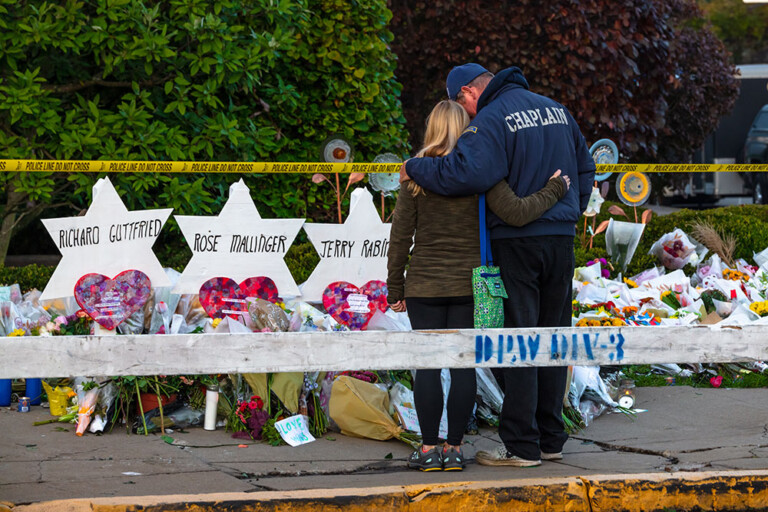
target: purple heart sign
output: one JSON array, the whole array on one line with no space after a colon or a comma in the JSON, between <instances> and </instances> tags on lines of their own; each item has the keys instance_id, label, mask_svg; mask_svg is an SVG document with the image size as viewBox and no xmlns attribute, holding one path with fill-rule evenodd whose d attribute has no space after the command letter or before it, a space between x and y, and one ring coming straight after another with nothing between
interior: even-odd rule
<instances>
[{"instance_id":1,"label":"purple heart sign","mask_svg":"<svg viewBox=\"0 0 768 512\"><path fill-rule=\"evenodd\" d=\"M149 277L141 271L135 270L127 270L117 275L113 280L101 274L91 273L80 278L75 286L75 299L80 306L93 320L106 329L113 330L135 312L142 308L148 299L151 291L151 283Z\"/></svg>"}]
</instances>

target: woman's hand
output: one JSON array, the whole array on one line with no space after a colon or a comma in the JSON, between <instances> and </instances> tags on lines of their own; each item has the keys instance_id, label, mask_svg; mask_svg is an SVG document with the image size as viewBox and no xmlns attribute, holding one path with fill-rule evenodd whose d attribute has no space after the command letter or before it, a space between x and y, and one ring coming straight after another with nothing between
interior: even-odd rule
<instances>
[{"instance_id":1,"label":"woman's hand","mask_svg":"<svg viewBox=\"0 0 768 512\"><path fill-rule=\"evenodd\" d=\"M566 184L566 189L567 191L570 187L570 178L566 175L560 175L562 174L560 169L558 169L550 178L551 181L551 179L555 179L559 177L562 177Z\"/></svg>"},{"instance_id":2,"label":"woman's hand","mask_svg":"<svg viewBox=\"0 0 768 512\"><path fill-rule=\"evenodd\" d=\"M389 305L392 310L396 312L405 312L406 310L406 303L405 299L404 299Z\"/></svg>"}]
</instances>

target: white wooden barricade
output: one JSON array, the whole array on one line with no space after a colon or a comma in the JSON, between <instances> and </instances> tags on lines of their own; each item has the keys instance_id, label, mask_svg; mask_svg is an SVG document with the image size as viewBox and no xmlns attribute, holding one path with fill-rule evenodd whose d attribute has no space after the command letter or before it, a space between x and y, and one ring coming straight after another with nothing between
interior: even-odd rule
<instances>
[{"instance_id":1,"label":"white wooden barricade","mask_svg":"<svg viewBox=\"0 0 768 512\"><path fill-rule=\"evenodd\" d=\"M360 369L409 369L520 366L544 366L768 361L768 326L747 326L740 328L706 326L654 327L554 328L388 332L332 332L97 336L25 337L0 339L0 378L144 375L317 371Z\"/></svg>"}]
</instances>

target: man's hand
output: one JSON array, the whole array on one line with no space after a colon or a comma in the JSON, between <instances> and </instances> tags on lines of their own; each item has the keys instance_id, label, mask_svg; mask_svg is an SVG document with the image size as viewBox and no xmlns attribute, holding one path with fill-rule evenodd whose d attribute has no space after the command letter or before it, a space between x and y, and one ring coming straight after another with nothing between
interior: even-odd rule
<instances>
[{"instance_id":1,"label":"man's hand","mask_svg":"<svg viewBox=\"0 0 768 512\"><path fill-rule=\"evenodd\" d=\"M406 303L405 299L404 299L389 305L392 310L396 312L404 312L408 309L406 307Z\"/></svg>"},{"instance_id":2,"label":"man's hand","mask_svg":"<svg viewBox=\"0 0 768 512\"><path fill-rule=\"evenodd\" d=\"M401 165L400 172L400 176L399 181L401 184L407 181L411 180L406 171L406 163L409 161L407 160Z\"/></svg>"}]
</instances>

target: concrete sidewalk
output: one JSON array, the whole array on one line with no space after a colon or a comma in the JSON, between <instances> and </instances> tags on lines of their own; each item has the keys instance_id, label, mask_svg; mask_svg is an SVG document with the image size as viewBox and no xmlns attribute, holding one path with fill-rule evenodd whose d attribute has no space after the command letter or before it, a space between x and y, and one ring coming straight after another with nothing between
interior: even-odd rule
<instances>
[{"instance_id":1,"label":"concrete sidewalk","mask_svg":"<svg viewBox=\"0 0 768 512\"><path fill-rule=\"evenodd\" d=\"M20 505L61 499L185 495L200 496L215 493L249 493L254 497L268 491L315 490L301 495L311 496L344 494L343 489L355 489L354 496L372 488L409 489L408 497L420 486L431 489L459 485L479 488L533 488L546 484L556 485L561 495L573 486L583 486L592 476L623 483L646 479L671 477L697 480L697 474L741 470L728 476L748 479L754 474L768 482L768 463L768 394L765 389L741 390L669 387L637 389L637 408L648 409L633 420L617 413L603 416L566 443L563 460L528 469L485 467L471 462L463 473L422 473L406 469L405 460L411 449L400 441L381 442L351 438L333 432L311 444L295 448L286 446L274 447L261 443L243 443L222 430L210 432L197 428L171 434L173 445L164 442L159 435L126 435L122 428L101 436L89 434L81 438L74 436L74 425L52 424L34 427L32 422L50 417L47 410L36 407L26 415L6 408L0 410L0 500L16 506L15 510L54 510L49 503L27 508ZM499 443L496 434L489 429L466 439L465 455L472 459L477 450L494 448ZM768 508L768 486L764 504ZM119 502L139 502L136 498Z\"/></svg>"}]
</instances>

